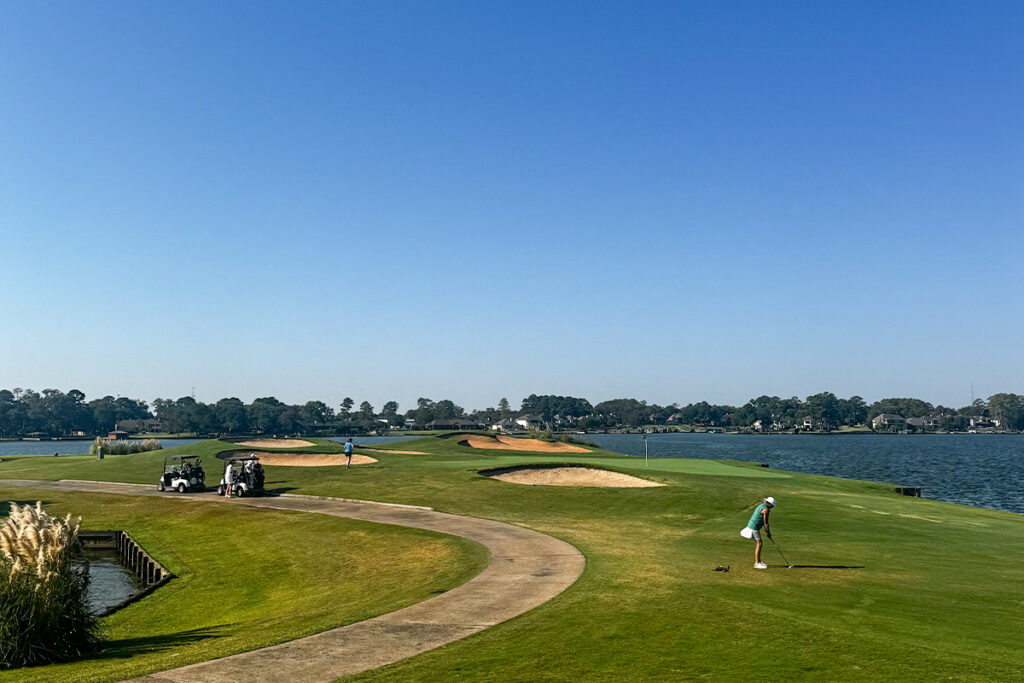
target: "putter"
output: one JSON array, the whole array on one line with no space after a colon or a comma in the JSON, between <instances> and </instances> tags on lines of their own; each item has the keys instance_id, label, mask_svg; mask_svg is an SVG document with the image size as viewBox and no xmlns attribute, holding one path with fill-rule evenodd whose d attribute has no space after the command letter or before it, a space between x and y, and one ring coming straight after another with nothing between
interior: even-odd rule
<instances>
[{"instance_id":1,"label":"putter","mask_svg":"<svg viewBox=\"0 0 1024 683\"><path fill-rule=\"evenodd\" d=\"M788 569L792 569L793 565L789 563L783 554L781 550L770 536L769 539L772 543L774 548L775 548L782 558Z\"/></svg>"}]
</instances>

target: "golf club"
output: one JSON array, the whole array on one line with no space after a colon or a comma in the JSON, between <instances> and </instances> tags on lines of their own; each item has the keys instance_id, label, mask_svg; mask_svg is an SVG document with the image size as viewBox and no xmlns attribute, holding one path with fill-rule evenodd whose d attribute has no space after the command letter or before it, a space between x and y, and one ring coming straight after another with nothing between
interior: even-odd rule
<instances>
[{"instance_id":1,"label":"golf club","mask_svg":"<svg viewBox=\"0 0 1024 683\"><path fill-rule=\"evenodd\" d=\"M773 546L781 556L784 562L787 566L787 568L792 569L793 565L789 563L783 554L781 550L769 535L769 540L772 542Z\"/></svg>"}]
</instances>

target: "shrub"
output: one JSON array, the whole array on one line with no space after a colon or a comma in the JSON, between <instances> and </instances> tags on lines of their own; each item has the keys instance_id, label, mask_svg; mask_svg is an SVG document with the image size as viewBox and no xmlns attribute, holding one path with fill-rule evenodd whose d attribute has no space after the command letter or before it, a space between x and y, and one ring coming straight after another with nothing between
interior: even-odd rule
<instances>
[{"instance_id":1,"label":"shrub","mask_svg":"<svg viewBox=\"0 0 1024 683\"><path fill-rule=\"evenodd\" d=\"M78 569L72 563L72 553L78 546L78 525L71 526L70 514L63 520L51 517L37 501L36 506L11 504L10 516L0 527L0 669L51 663L80 655L98 643L98 620L90 611L86 599L88 576L85 569Z\"/></svg>"},{"instance_id":2,"label":"shrub","mask_svg":"<svg viewBox=\"0 0 1024 683\"><path fill-rule=\"evenodd\" d=\"M538 440L551 442L554 441L553 433L549 428L544 430L528 430L527 435L528 438L532 438Z\"/></svg>"},{"instance_id":3,"label":"shrub","mask_svg":"<svg viewBox=\"0 0 1024 683\"><path fill-rule=\"evenodd\" d=\"M101 447L103 453L107 455L116 455L131 454L162 449L162 445L159 440L150 438L141 441L133 440L110 440L97 437L89 448L89 455L96 455Z\"/></svg>"}]
</instances>

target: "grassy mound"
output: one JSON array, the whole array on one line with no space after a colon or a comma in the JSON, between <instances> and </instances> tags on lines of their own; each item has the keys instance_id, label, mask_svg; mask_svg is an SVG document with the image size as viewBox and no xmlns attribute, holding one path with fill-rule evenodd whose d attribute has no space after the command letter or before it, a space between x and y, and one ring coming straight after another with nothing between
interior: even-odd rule
<instances>
[{"instance_id":1,"label":"grassy mound","mask_svg":"<svg viewBox=\"0 0 1024 683\"><path fill-rule=\"evenodd\" d=\"M511 486L479 476L479 470L537 463L564 463L567 457L467 449L451 439L428 437L400 445L428 456L375 453L380 462L353 470L268 468L268 481L296 492L428 505L444 511L495 519L533 528L573 542L587 557L587 569L580 581L556 599L524 615L446 647L355 678L359 680L672 680L707 678L715 680L782 679L854 680L1015 680L1024 676L1024 658L1017 643L1024 624L1024 565L1021 561L1024 516L894 495L891 486L763 469L752 464L678 459L638 459L600 451L572 457L572 462L631 474L668 484L660 488L620 489ZM28 459L0 464L0 477L75 478L155 482L152 456L141 454L104 460ZM753 543L738 536L753 503L768 494L780 501L771 518L775 537L790 562L803 567L788 571L770 546L764 549L769 571L753 570ZM227 445L209 442L188 448L213 454ZM718 565L731 565L729 573L712 571Z\"/></svg>"}]
</instances>

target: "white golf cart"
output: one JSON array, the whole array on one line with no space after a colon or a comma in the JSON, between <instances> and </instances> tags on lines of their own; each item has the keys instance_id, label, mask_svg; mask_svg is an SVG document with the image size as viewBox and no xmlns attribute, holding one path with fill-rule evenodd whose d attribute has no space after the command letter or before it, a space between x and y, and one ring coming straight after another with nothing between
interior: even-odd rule
<instances>
[{"instance_id":1,"label":"white golf cart","mask_svg":"<svg viewBox=\"0 0 1024 683\"><path fill-rule=\"evenodd\" d=\"M159 491L174 490L183 493L193 490L206 490L205 473L202 467L200 457L193 455L188 456L165 456L162 474L157 486Z\"/></svg>"},{"instance_id":2,"label":"white golf cart","mask_svg":"<svg viewBox=\"0 0 1024 683\"><path fill-rule=\"evenodd\" d=\"M231 495L236 496L241 496L261 494L264 489L265 473L257 455L223 458L226 464L225 474L230 467L231 473ZM223 476L217 490L218 495L225 495L227 485Z\"/></svg>"}]
</instances>

